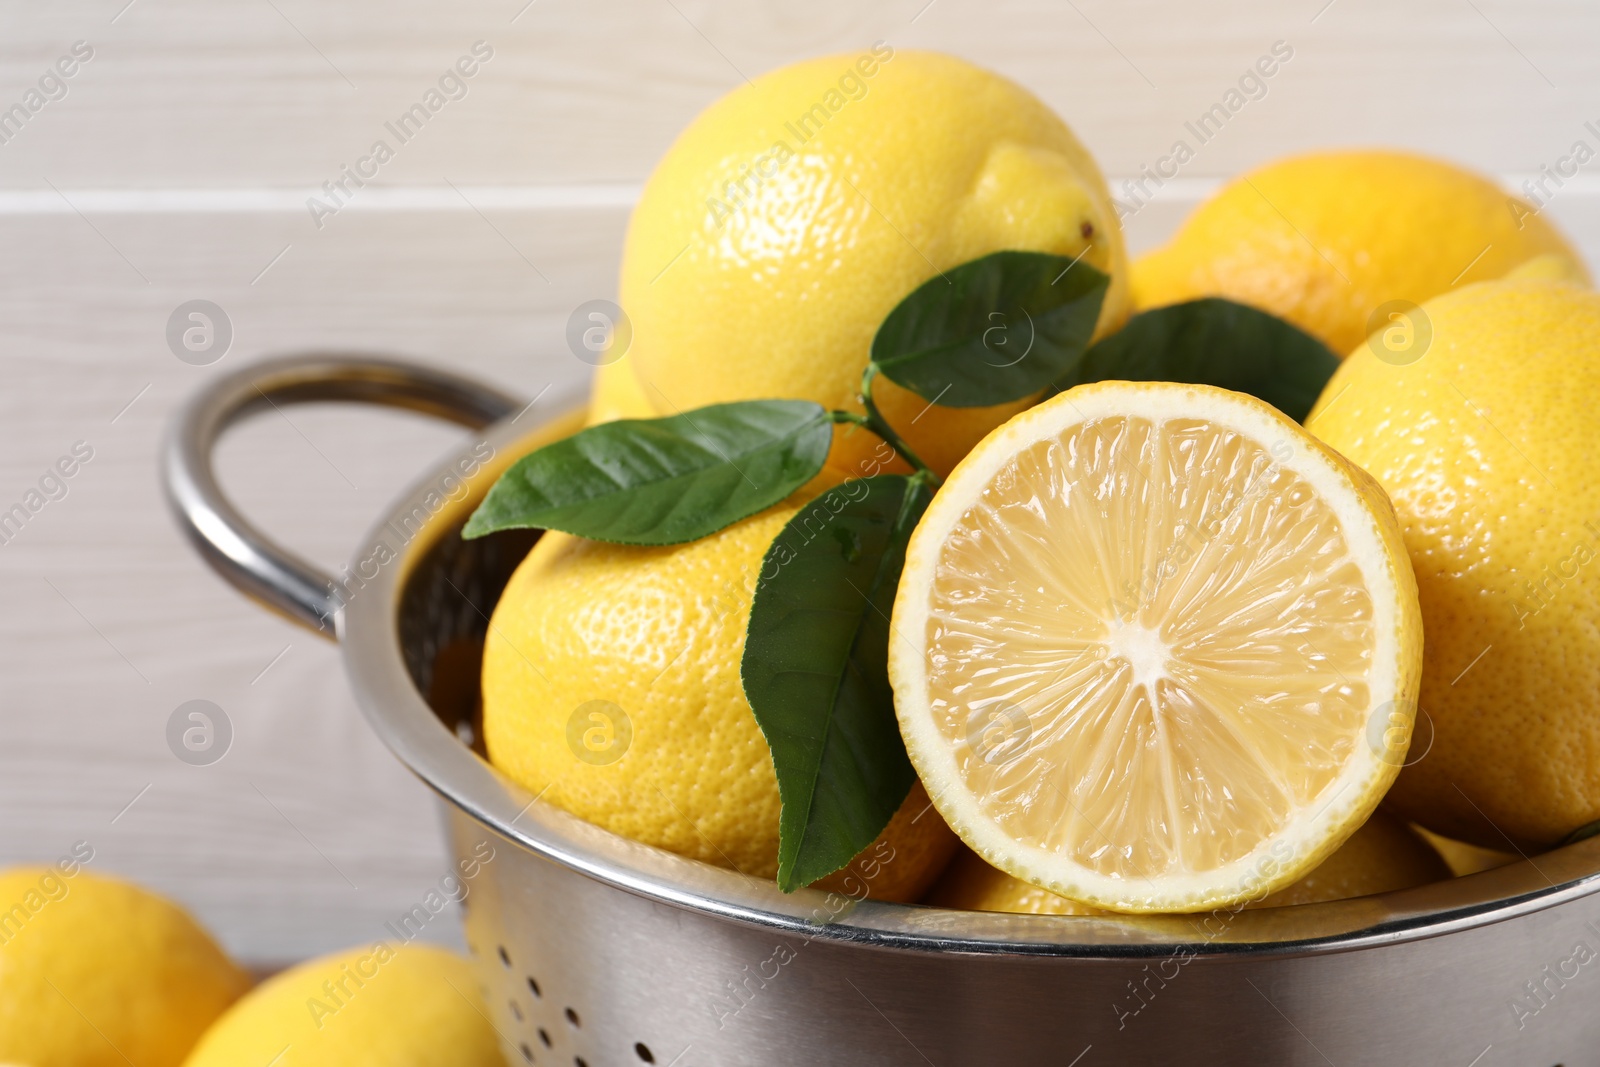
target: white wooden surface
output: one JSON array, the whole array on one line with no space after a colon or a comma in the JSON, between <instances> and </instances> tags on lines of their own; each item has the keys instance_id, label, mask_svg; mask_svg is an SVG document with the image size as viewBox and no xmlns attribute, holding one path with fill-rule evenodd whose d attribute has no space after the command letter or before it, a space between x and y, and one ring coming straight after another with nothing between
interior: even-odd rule
<instances>
[{"instance_id":1,"label":"white wooden surface","mask_svg":"<svg viewBox=\"0 0 1600 1067\"><path fill-rule=\"evenodd\" d=\"M1134 248L1151 246L1216 179L1283 152L1329 144L1395 143L1449 156L1517 181L1565 153L1600 116L1600 8L1583 0L1340 0L1111 3L1107 0L806 0L498 0L313 3L308 0L78 0L48 4L0 2L0 110L11 106L79 39L95 54L0 152L0 511L16 502L80 439L95 449L91 462L0 553L0 864L47 860L88 839L98 869L131 875L186 901L242 956L272 962L373 938L446 872L431 797L382 750L357 716L333 648L255 609L207 573L179 540L157 497L153 456L172 406L210 376L266 353L313 345L394 351L446 363L527 393L576 394L588 372L561 341L567 313L582 300L610 294L627 206L653 161L698 109L742 80L795 58L873 42L951 50L1019 79L1063 112L1117 181L1157 158L1277 40L1295 56L1129 227ZM447 443L450 432L407 417L306 408L259 420L226 442L221 470L241 503L270 529L332 567L393 493ZM304 203L480 39L494 57L346 210L315 228ZM173 307L197 296L220 303L235 324L233 350L215 367L188 367L167 351L163 329ZM208 768L181 764L164 741L168 715L193 697L222 705L237 732L227 757ZM1570 180L1549 208L1600 264L1600 179Z\"/></svg>"}]
</instances>

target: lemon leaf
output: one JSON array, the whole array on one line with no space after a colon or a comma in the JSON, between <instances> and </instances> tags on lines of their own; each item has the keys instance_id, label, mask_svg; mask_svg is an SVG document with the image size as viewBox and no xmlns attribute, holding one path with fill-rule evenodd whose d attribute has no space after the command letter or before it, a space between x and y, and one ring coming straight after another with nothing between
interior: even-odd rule
<instances>
[{"instance_id":1,"label":"lemon leaf","mask_svg":"<svg viewBox=\"0 0 1600 1067\"><path fill-rule=\"evenodd\" d=\"M1092 337L1110 279L1090 264L1067 257L1037 252L1001 251L970 261L925 282L900 302L880 326L872 342L871 358L883 375L931 402L948 407L980 407L1010 402L1040 392L1078 361Z\"/></svg>"},{"instance_id":2,"label":"lemon leaf","mask_svg":"<svg viewBox=\"0 0 1600 1067\"><path fill-rule=\"evenodd\" d=\"M464 539L512 528L552 529L596 540L639 545L677 544L705 537L781 501L821 471L832 440L832 414L817 403L794 400L762 400L713 405L666 418L616 421L589 428L524 456L502 474L465 525Z\"/></svg>"},{"instance_id":3,"label":"lemon leaf","mask_svg":"<svg viewBox=\"0 0 1600 1067\"><path fill-rule=\"evenodd\" d=\"M781 799L778 885L787 893L842 868L883 831L916 780L898 729L887 671L889 619L910 533L932 497L923 478L888 475L848 481L824 493L794 516L768 549L756 587L741 668L744 691L772 752Z\"/></svg>"},{"instance_id":4,"label":"lemon leaf","mask_svg":"<svg viewBox=\"0 0 1600 1067\"><path fill-rule=\"evenodd\" d=\"M1324 344L1288 322L1260 310L1222 298L1205 298L1146 311L1133 316L1122 330L1092 345L1079 363L1055 383L1063 391L1075 385L1104 380L1161 381L1212 385L1251 395L1270 404L1299 423L1303 421L1341 360Z\"/></svg>"}]
</instances>

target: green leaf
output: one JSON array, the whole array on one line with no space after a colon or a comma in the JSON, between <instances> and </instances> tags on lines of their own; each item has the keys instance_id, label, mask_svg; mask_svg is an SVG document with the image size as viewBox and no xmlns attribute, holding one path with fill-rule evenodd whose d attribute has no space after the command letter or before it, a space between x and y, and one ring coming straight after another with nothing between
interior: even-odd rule
<instances>
[{"instance_id":1,"label":"green leaf","mask_svg":"<svg viewBox=\"0 0 1600 1067\"><path fill-rule=\"evenodd\" d=\"M1081 383L1105 380L1166 381L1212 385L1253 395L1302 422L1339 363L1338 357L1319 340L1271 314L1222 298L1206 298L1150 310L1135 315L1122 330L1092 345L1080 363L1056 381L1061 391Z\"/></svg>"},{"instance_id":2,"label":"green leaf","mask_svg":"<svg viewBox=\"0 0 1600 1067\"><path fill-rule=\"evenodd\" d=\"M1066 257L1036 252L1000 251L957 267L919 286L889 314L874 337L870 356L882 374L929 401L946 407L978 407L1010 402L1041 392L1080 358L1094 331L1109 279L1089 264Z\"/></svg>"},{"instance_id":3,"label":"green leaf","mask_svg":"<svg viewBox=\"0 0 1600 1067\"><path fill-rule=\"evenodd\" d=\"M820 496L792 518L767 552L756 588L741 669L744 690L771 749L782 800L778 884L786 893L835 872L875 839L905 799L915 778L899 732L887 672L890 615L910 533L932 497L923 478L886 475L848 481Z\"/></svg>"},{"instance_id":4,"label":"green leaf","mask_svg":"<svg viewBox=\"0 0 1600 1067\"><path fill-rule=\"evenodd\" d=\"M462 537L473 538L511 527L553 529L597 540L642 545L674 544L702 538L782 500L821 471L832 440L832 415L817 403L791 400L764 400L713 405L662 419L616 421L592 427L522 457L500 477L465 526Z\"/></svg>"}]
</instances>

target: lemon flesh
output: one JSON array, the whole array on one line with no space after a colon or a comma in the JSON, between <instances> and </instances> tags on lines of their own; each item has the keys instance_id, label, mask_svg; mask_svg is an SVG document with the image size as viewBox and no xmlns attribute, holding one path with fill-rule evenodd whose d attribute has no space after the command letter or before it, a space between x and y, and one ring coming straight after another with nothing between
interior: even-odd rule
<instances>
[{"instance_id":1,"label":"lemon flesh","mask_svg":"<svg viewBox=\"0 0 1600 1067\"><path fill-rule=\"evenodd\" d=\"M1376 484L1266 404L1209 387L1113 382L1077 388L1014 419L985 440L954 472L914 534L895 609L890 668L901 726L914 764L947 821L973 849L1007 873L1083 903L1121 911L1195 910L1271 892L1310 870L1367 818L1398 771L1414 714L1421 641L1415 586L1392 511Z\"/></svg>"}]
</instances>

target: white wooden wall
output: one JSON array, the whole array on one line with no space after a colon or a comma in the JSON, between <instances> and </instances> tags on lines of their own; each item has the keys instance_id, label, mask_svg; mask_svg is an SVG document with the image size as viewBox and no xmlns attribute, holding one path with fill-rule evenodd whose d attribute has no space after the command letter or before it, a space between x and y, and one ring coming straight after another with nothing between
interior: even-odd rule
<instances>
[{"instance_id":1,"label":"white wooden wall","mask_svg":"<svg viewBox=\"0 0 1600 1067\"><path fill-rule=\"evenodd\" d=\"M610 295L627 208L653 162L698 109L747 78L799 57L872 43L947 49L1011 75L1059 109L1117 180L1154 161L1276 41L1288 42L1294 57L1129 227L1133 247L1150 247L1217 179L1284 152L1335 144L1393 144L1445 155L1519 182L1600 126L1600 8L1590 0L1233 0L1115 3L1110 0L343 0L3 0L0 4L0 110L18 101L77 40L94 55L0 152L0 512L14 504L79 440L94 456L0 553L0 864L48 860L84 839L97 849L92 867L134 876L189 903L243 957L268 963L372 938L446 872L431 797L374 740L355 710L333 648L253 608L207 572L180 541L158 498L153 458L173 405L212 376L263 354L316 345L401 352L469 371L525 393L577 394L589 370L564 349L563 324L578 302ZM305 408L258 420L226 442L221 470L245 510L320 561L335 566L373 515L450 440L450 432L404 416ZM480 39L494 57L346 209L317 229L304 203ZM180 363L163 339L168 314L195 297L222 305L235 327L231 352L210 368ZM231 751L211 767L186 766L167 749L165 723L182 701L214 700L235 726ZM1600 179L1588 173L1566 184L1549 208L1600 265Z\"/></svg>"}]
</instances>

